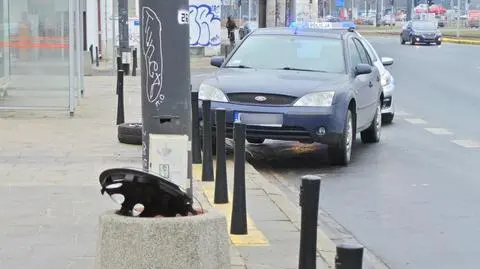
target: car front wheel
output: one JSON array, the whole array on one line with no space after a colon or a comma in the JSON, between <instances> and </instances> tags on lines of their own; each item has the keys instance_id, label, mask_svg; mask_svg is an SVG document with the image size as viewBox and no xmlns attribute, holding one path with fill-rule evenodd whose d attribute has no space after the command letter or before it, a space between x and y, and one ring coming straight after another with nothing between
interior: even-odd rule
<instances>
[{"instance_id":1,"label":"car front wheel","mask_svg":"<svg viewBox=\"0 0 480 269\"><path fill-rule=\"evenodd\" d=\"M363 143L378 143L380 140L382 119L380 102L378 102L377 107L374 118L369 128L361 132L361 139Z\"/></svg>"},{"instance_id":2,"label":"car front wheel","mask_svg":"<svg viewBox=\"0 0 480 269\"><path fill-rule=\"evenodd\" d=\"M394 113L386 113L388 114L383 114L382 117L382 123L385 124L391 124L393 121L394 117Z\"/></svg>"},{"instance_id":3,"label":"car front wheel","mask_svg":"<svg viewBox=\"0 0 480 269\"><path fill-rule=\"evenodd\" d=\"M344 165L344 166L348 165L351 159L351 154L353 142L355 138L355 131L354 118L351 110L349 109L347 113L344 130L337 144L328 145L328 154L329 160L332 165Z\"/></svg>"}]
</instances>

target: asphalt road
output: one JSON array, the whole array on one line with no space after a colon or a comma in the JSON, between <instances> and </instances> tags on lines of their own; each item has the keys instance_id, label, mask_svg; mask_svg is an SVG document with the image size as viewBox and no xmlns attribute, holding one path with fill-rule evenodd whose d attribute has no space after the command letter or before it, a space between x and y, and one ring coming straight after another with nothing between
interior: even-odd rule
<instances>
[{"instance_id":1,"label":"asphalt road","mask_svg":"<svg viewBox=\"0 0 480 269\"><path fill-rule=\"evenodd\" d=\"M480 48L474 46L447 44L440 46L402 46L396 37L370 38L380 55L394 58L395 64L389 68L397 81L397 91L394 98L397 103L397 114L393 124L383 128L381 144L363 145L358 138L354 147L353 160L349 167L332 167L328 165L324 146L269 141L262 145L248 145L249 150L253 155L253 164L268 177L277 181L296 203L300 176L307 174L319 174L323 176L320 200L322 211L329 215L331 226L340 225L391 267L395 269L427 269L478 268L480 233L480 181L478 175L480 160L480 61Z\"/></svg>"}]
</instances>

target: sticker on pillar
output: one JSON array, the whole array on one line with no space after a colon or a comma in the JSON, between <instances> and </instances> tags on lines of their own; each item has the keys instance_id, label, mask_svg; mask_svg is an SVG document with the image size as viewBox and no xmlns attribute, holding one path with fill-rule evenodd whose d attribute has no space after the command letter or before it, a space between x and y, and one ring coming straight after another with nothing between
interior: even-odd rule
<instances>
[{"instance_id":1,"label":"sticker on pillar","mask_svg":"<svg viewBox=\"0 0 480 269\"><path fill-rule=\"evenodd\" d=\"M179 24L189 24L189 11L187 10L179 10L177 14L177 19Z\"/></svg>"},{"instance_id":2,"label":"sticker on pillar","mask_svg":"<svg viewBox=\"0 0 480 269\"><path fill-rule=\"evenodd\" d=\"M155 11L148 7L142 7L142 17L141 30L143 33L143 55L145 60L146 80L145 82L146 86L146 95L149 103L154 104L158 107L166 97L162 94L163 80L163 67L162 30L162 24L158 16Z\"/></svg>"},{"instance_id":3,"label":"sticker on pillar","mask_svg":"<svg viewBox=\"0 0 480 269\"><path fill-rule=\"evenodd\" d=\"M163 177L167 179L170 179L170 172L169 165L167 164L159 164L159 176Z\"/></svg>"}]
</instances>

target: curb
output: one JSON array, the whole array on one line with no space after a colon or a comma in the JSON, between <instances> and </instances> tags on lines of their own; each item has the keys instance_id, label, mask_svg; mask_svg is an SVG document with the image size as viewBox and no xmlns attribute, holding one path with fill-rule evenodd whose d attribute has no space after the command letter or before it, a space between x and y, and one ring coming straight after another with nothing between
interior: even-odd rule
<instances>
[{"instance_id":1,"label":"curb","mask_svg":"<svg viewBox=\"0 0 480 269\"><path fill-rule=\"evenodd\" d=\"M256 184L259 188L263 190L269 199L282 211L298 230L300 230L301 224L301 212L300 207L292 203L285 193L266 179L253 166L248 163L245 166L247 176L249 180ZM328 237L327 234L321 227L317 227L317 252L329 268L335 268L336 243ZM389 269L389 267L366 248L364 250L364 256L363 269Z\"/></svg>"},{"instance_id":2,"label":"curb","mask_svg":"<svg viewBox=\"0 0 480 269\"><path fill-rule=\"evenodd\" d=\"M447 36L443 38L442 42L458 44L473 45L480 45L480 39L476 40L470 39L459 39L452 37ZM361 35L368 36L383 36L381 35L392 36L398 35L401 33L397 32L380 32L382 31L376 32L363 32L359 31Z\"/></svg>"}]
</instances>

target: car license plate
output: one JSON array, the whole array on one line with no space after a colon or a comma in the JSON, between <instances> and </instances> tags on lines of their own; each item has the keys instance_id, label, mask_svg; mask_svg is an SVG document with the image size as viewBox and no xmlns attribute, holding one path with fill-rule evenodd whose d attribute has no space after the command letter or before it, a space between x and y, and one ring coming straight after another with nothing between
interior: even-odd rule
<instances>
[{"instance_id":1,"label":"car license plate","mask_svg":"<svg viewBox=\"0 0 480 269\"><path fill-rule=\"evenodd\" d=\"M249 125L263 126L270 127L281 127L283 124L283 114L279 114L257 113L243 113L235 112L234 115L234 121L236 122L240 122Z\"/></svg>"}]
</instances>

